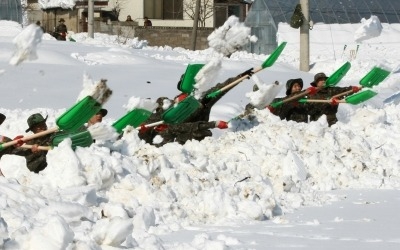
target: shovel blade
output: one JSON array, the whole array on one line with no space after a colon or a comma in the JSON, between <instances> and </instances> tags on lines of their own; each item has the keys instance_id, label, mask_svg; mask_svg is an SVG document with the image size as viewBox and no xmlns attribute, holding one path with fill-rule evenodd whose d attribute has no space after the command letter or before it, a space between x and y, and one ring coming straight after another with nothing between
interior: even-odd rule
<instances>
[{"instance_id":1,"label":"shovel blade","mask_svg":"<svg viewBox=\"0 0 400 250\"><path fill-rule=\"evenodd\" d=\"M95 99L90 96L86 96L86 97L77 103L58 118L57 117L56 123L60 130L75 131L81 127L85 123L94 115L99 112L101 108L101 104L96 101Z\"/></svg>"},{"instance_id":2,"label":"shovel blade","mask_svg":"<svg viewBox=\"0 0 400 250\"><path fill-rule=\"evenodd\" d=\"M192 92L194 88L195 83L195 79L194 79L196 75L204 65L205 64L189 64L187 67L182 79L179 82L177 87L179 88L177 89L183 92L188 94Z\"/></svg>"},{"instance_id":3,"label":"shovel blade","mask_svg":"<svg viewBox=\"0 0 400 250\"><path fill-rule=\"evenodd\" d=\"M278 58L284 49L287 43L288 42L282 42L271 54L264 62L261 66L262 68L271 67L275 62Z\"/></svg>"},{"instance_id":4,"label":"shovel blade","mask_svg":"<svg viewBox=\"0 0 400 250\"><path fill-rule=\"evenodd\" d=\"M55 147L59 145L64 139L69 138L71 139L72 143L71 147L73 148L71 149L76 149L77 146L83 147L87 147L91 145L93 143L93 139L89 131L81 131L83 132L71 133L66 132L64 133L59 133L55 135L52 139L52 146Z\"/></svg>"},{"instance_id":5,"label":"shovel blade","mask_svg":"<svg viewBox=\"0 0 400 250\"><path fill-rule=\"evenodd\" d=\"M193 96L189 96L184 99L184 100L180 102L176 105L168 109L162 114L162 118L165 123L175 124L184 122L184 121L192 115L201 105Z\"/></svg>"},{"instance_id":6,"label":"shovel blade","mask_svg":"<svg viewBox=\"0 0 400 250\"><path fill-rule=\"evenodd\" d=\"M378 67L375 67L360 80L360 85L364 87L371 87L375 85L377 85L387 78L390 73L389 71Z\"/></svg>"},{"instance_id":7,"label":"shovel blade","mask_svg":"<svg viewBox=\"0 0 400 250\"><path fill-rule=\"evenodd\" d=\"M140 108L132 110L115 122L111 125L115 128L118 133L122 133L122 132L125 127L129 125L134 127L138 127L148 119L152 113L150 111L143 109L138 109Z\"/></svg>"},{"instance_id":8,"label":"shovel blade","mask_svg":"<svg viewBox=\"0 0 400 250\"><path fill-rule=\"evenodd\" d=\"M332 74L330 75L326 81L324 86L327 87L329 87L337 85L341 80L347 73L351 67L351 66L350 62L347 62L344 64L337 70Z\"/></svg>"},{"instance_id":9,"label":"shovel blade","mask_svg":"<svg viewBox=\"0 0 400 250\"><path fill-rule=\"evenodd\" d=\"M371 90L366 90L352 95L346 98L345 99L346 103L350 103L351 104L356 105L362 102L366 101L371 98L378 94L377 93Z\"/></svg>"}]
</instances>

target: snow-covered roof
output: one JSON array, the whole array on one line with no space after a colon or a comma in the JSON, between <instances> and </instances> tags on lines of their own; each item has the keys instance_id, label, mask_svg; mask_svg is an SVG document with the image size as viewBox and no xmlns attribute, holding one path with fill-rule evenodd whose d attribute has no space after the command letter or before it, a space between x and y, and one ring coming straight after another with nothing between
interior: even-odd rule
<instances>
[{"instance_id":1,"label":"snow-covered roof","mask_svg":"<svg viewBox=\"0 0 400 250\"><path fill-rule=\"evenodd\" d=\"M42 9L56 8L71 9L80 2L86 2L88 1L76 0L38 0L38 2L40 5ZM108 2L108 0L95 0L95 2Z\"/></svg>"}]
</instances>

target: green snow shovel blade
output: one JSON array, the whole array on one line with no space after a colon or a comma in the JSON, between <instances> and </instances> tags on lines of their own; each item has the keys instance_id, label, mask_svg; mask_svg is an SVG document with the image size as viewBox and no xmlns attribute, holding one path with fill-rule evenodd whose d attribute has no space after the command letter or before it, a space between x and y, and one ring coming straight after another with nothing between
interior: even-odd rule
<instances>
[{"instance_id":1,"label":"green snow shovel blade","mask_svg":"<svg viewBox=\"0 0 400 250\"><path fill-rule=\"evenodd\" d=\"M376 95L377 95L377 93L371 90L368 90L364 91L357 93L345 98L346 103L349 103L355 105L368 100Z\"/></svg>"},{"instance_id":2,"label":"green snow shovel blade","mask_svg":"<svg viewBox=\"0 0 400 250\"><path fill-rule=\"evenodd\" d=\"M346 63L341 66L341 67L328 77L325 83L324 87L329 87L337 85L341 80L347 73L351 67L351 66L350 62L346 62Z\"/></svg>"},{"instance_id":3,"label":"green snow shovel blade","mask_svg":"<svg viewBox=\"0 0 400 250\"><path fill-rule=\"evenodd\" d=\"M71 139L72 143L71 145L72 149L76 149L77 146L83 147L87 147L91 145L93 143L93 139L89 131L81 131L83 132L71 133L65 132L56 134L52 139L51 143L52 143L53 148L59 145L64 139L69 138Z\"/></svg>"},{"instance_id":4,"label":"green snow shovel blade","mask_svg":"<svg viewBox=\"0 0 400 250\"><path fill-rule=\"evenodd\" d=\"M205 64L189 64L187 67L185 72L178 84L178 90L183 91L181 92L189 94L193 91L195 83L195 79L194 79L196 75L204 65Z\"/></svg>"},{"instance_id":5,"label":"green snow shovel blade","mask_svg":"<svg viewBox=\"0 0 400 250\"><path fill-rule=\"evenodd\" d=\"M364 87L371 87L375 85L377 85L384 80L385 80L390 73L389 71L378 67L374 67L371 71L360 80L360 85Z\"/></svg>"},{"instance_id":6,"label":"green snow shovel blade","mask_svg":"<svg viewBox=\"0 0 400 250\"><path fill-rule=\"evenodd\" d=\"M180 123L184 121L198 109L201 105L193 96L188 96L182 101L166 110L162 115L162 120L166 123L175 124Z\"/></svg>"},{"instance_id":7,"label":"green snow shovel blade","mask_svg":"<svg viewBox=\"0 0 400 250\"><path fill-rule=\"evenodd\" d=\"M252 70L253 74L273 65L280 55L285 47L287 43L288 42L282 42L271 54L261 65L260 67ZM248 76L244 76L240 78L220 89L208 94L206 98L214 98L227 89L231 88L241 82L245 79L250 77L249 74Z\"/></svg>"},{"instance_id":8,"label":"green snow shovel blade","mask_svg":"<svg viewBox=\"0 0 400 250\"><path fill-rule=\"evenodd\" d=\"M90 96L86 96L86 97L77 103L58 118L57 117L56 123L60 130L74 131L81 127L85 123L94 115L99 112L101 108L101 104L97 102L94 98Z\"/></svg>"},{"instance_id":9,"label":"green snow shovel blade","mask_svg":"<svg viewBox=\"0 0 400 250\"><path fill-rule=\"evenodd\" d=\"M123 129L127 126L129 125L134 127L138 127L139 126L143 123L151 116L152 112L149 111L144 109L138 108L129 112L118 120L117 121L113 123L112 127L114 127L118 133L122 133Z\"/></svg>"},{"instance_id":10,"label":"green snow shovel blade","mask_svg":"<svg viewBox=\"0 0 400 250\"><path fill-rule=\"evenodd\" d=\"M271 54L264 62L261 66L262 68L271 67L275 62L278 58L284 49L287 43L288 42L282 42Z\"/></svg>"}]
</instances>

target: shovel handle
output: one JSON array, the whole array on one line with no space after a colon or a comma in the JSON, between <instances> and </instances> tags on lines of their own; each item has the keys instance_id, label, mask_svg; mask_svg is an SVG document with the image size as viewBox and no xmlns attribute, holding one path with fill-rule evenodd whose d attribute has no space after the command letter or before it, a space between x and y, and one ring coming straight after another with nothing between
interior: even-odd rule
<instances>
[{"instance_id":1,"label":"shovel handle","mask_svg":"<svg viewBox=\"0 0 400 250\"><path fill-rule=\"evenodd\" d=\"M45 135L53 133L58 131L59 129L58 127L54 127L54 128L49 129L35 134L29 135L17 140L13 140L9 142L4 143L0 145L0 150L17 144L21 141L25 142L33 139L38 138Z\"/></svg>"},{"instance_id":2,"label":"shovel handle","mask_svg":"<svg viewBox=\"0 0 400 250\"><path fill-rule=\"evenodd\" d=\"M47 151L52 149L52 147L50 146L38 146L37 148L40 150L47 150ZM32 149L33 145L25 144L21 146L21 148L30 149Z\"/></svg>"},{"instance_id":3,"label":"shovel handle","mask_svg":"<svg viewBox=\"0 0 400 250\"><path fill-rule=\"evenodd\" d=\"M145 124L144 127L147 128L154 127L158 125L160 125L164 123L164 121L159 121L157 122L152 123L148 124ZM137 127L136 129L140 130L142 127Z\"/></svg>"},{"instance_id":4,"label":"shovel handle","mask_svg":"<svg viewBox=\"0 0 400 250\"><path fill-rule=\"evenodd\" d=\"M353 92L353 90L349 90L338 94L331 97L331 99L336 99L336 98L350 94L354 93ZM364 86L360 86L360 91L363 87Z\"/></svg>"}]
</instances>

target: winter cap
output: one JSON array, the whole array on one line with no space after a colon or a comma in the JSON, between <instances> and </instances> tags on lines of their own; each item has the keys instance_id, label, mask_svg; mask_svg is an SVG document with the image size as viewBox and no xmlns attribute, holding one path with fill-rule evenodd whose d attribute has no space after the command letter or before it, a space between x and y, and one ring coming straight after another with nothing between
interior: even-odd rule
<instances>
[{"instance_id":1,"label":"winter cap","mask_svg":"<svg viewBox=\"0 0 400 250\"><path fill-rule=\"evenodd\" d=\"M0 113L0 125L5 121L6 117L4 114Z\"/></svg>"},{"instance_id":2,"label":"winter cap","mask_svg":"<svg viewBox=\"0 0 400 250\"><path fill-rule=\"evenodd\" d=\"M296 83L300 84L301 90L303 87L303 80L300 78L296 79L289 79L286 84L286 95L290 95L291 93L292 88L295 83Z\"/></svg>"},{"instance_id":3,"label":"winter cap","mask_svg":"<svg viewBox=\"0 0 400 250\"><path fill-rule=\"evenodd\" d=\"M320 72L322 73L317 73L314 77L314 81L309 84L312 86L317 87L317 82L322 79L325 80L328 78L325 73Z\"/></svg>"},{"instance_id":4,"label":"winter cap","mask_svg":"<svg viewBox=\"0 0 400 250\"><path fill-rule=\"evenodd\" d=\"M100 109L98 113L96 114L100 114L103 116L101 117L105 117L108 113L108 110L106 109Z\"/></svg>"},{"instance_id":5,"label":"winter cap","mask_svg":"<svg viewBox=\"0 0 400 250\"><path fill-rule=\"evenodd\" d=\"M62 18L60 18L59 22L64 22L66 21Z\"/></svg>"},{"instance_id":6,"label":"winter cap","mask_svg":"<svg viewBox=\"0 0 400 250\"><path fill-rule=\"evenodd\" d=\"M47 115L45 119L41 114L37 113L32 115L27 119L27 121L29 128L24 132L28 132L31 131L33 127L43 122L47 122L46 121L48 117Z\"/></svg>"}]
</instances>

